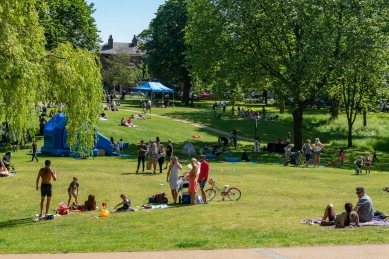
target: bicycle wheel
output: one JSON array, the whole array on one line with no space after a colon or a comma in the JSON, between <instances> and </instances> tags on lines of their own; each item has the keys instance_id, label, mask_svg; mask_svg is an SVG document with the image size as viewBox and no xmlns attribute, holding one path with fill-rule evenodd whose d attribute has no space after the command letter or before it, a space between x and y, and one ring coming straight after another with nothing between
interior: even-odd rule
<instances>
[{"instance_id":1,"label":"bicycle wheel","mask_svg":"<svg viewBox=\"0 0 389 259\"><path fill-rule=\"evenodd\" d=\"M229 189L228 190L228 191L227 195L230 200L239 200L241 196L241 192L238 188L234 187L233 187Z\"/></svg>"},{"instance_id":2,"label":"bicycle wheel","mask_svg":"<svg viewBox=\"0 0 389 259\"><path fill-rule=\"evenodd\" d=\"M205 192L207 201L210 201L215 197L216 193L215 189L211 188L209 190L208 188Z\"/></svg>"}]
</instances>

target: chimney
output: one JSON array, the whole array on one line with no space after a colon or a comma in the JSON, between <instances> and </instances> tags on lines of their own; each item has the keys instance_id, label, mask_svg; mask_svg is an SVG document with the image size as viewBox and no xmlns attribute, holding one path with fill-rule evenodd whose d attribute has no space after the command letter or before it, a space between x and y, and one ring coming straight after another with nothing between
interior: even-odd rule
<instances>
[{"instance_id":1,"label":"chimney","mask_svg":"<svg viewBox=\"0 0 389 259\"><path fill-rule=\"evenodd\" d=\"M136 36L135 34L132 40L132 44L134 47L137 46L137 41Z\"/></svg>"},{"instance_id":2,"label":"chimney","mask_svg":"<svg viewBox=\"0 0 389 259\"><path fill-rule=\"evenodd\" d=\"M108 41L108 43L109 49L113 49L113 40L112 35L110 35Z\"/></svg>"}]
</instances>

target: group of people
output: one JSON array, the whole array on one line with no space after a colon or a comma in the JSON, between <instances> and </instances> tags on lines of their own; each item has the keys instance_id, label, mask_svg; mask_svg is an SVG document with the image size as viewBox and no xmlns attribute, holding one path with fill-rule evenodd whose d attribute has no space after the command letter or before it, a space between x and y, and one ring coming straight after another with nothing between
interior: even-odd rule
<instances>
[{"instance_id":1,"label":"group of people","mask_svg":"<svg viewBox=\"0 0 389 259\"><path fill-rule=\"evenodd\" d=\"M148 110L151 115L151 110L152 104L151 99L146 100L148 101L142 100L141 99L142 113L146 114Z\"/></svg>"},{"instance_id":2,"label":"group of people","mask_svg":"<svg viewBox=\"0 0 389 259\"><path fill-rule=\"evenodd\" d=\"M50 207L52 195L52 187L51 180L56 181L57 179L57 174L55 170L51 169L51 161L46 159L45 163L45 167L41 168L38 173L36 180L36 190L41 192L40 211L40 216L49 214ZM94 194L89 194L87 199L84 203L80 204L78 203L79 189L78 177L74 176L72 181L71 181L67 190L68 192L68 209L72 210L83 211L91 211L96 210L96 199ZM130 208L131 202L125 194L121 194L122 201L114 207L114 212L128 211L133 210ZM47 197L45 209L45 214L43 214L44 204ZM73 197L75 201L72 204L70 203ZM117 209L116 208L121 205L123 205L121 208Z\"/></svg>"},{"instance_id":3,"label":"group of people","mask_svg":"<svg viewBox=\"0 0 389 259\"><path fill-rule=\"evenodd\" d=\"M124 143L122 138L116 142L115 141L113 137L110 138L110 139L113 150L116 151L116 152L119 156L123 154L123 151Z\"/></svg>"},{"instance_id":4,"label":"group of people","mask_svg":"<svg viewBox=\"0 0 389 259\"><path fill-rule=\"evenodd\" d=\"M154 170L153 173L156 174L156 167L158 162L160 174L162 174L162 168L165 161L166 161L166 165L164 169L166 170L173 155L173 145L171 140L169 138L166 148L164 146L161 142L158 136L157 136L155 141L149 140L147 146L142 139L137 147L138 157L138 163L136 172L138 175L141 162L142 164L142 172L144 172L145 166L145 159L147 155Z\"/></svg>"},{"instance_id":5,"label":"group of people","mask_svg":"<svg viewBox=\"0 0 389 259\"><path fill-rule=\"evenodd\" d=\"M324 144L321 143L319 138L317 138L316 137L315 142L312 146L311 144L311 140L309 138L306 142L302 147L301 153L305 154L305 166L308 167L310 160L311 156L311 152L313 151L314 157L314 167L320 167L320 154L324 147Z\"/></svg>"},{"instance_id":6,"label":"group of people","mask_svg":"<svg viewBox=\"0 0 389 259\"><path fill-rule=\"evenodd\" d=\"M335 225L338 227L353 226L357 226L361 223L368 222L372 220L374 215L374 211L372 199L367 195L364 186L356 187L356 193L359 199L354 209L351 201L344 204L345 212L338 214L336 214L333 204L328 204L324 212L324 214L321 220L321 225Z\"/></svg>"}]
</instances>

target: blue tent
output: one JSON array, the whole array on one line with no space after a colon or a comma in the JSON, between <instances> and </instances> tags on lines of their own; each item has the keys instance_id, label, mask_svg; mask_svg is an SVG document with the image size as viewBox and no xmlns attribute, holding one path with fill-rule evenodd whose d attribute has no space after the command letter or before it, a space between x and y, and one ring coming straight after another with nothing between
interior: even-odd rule
<instances>
[{"instance_id":1,"label":"blue tent","mask_svg":"<svg viewBox=\"0 0 389 259\"><path fill-rule=\"evenodd\" d=\"M131 88L133 89L131 90L135 92L139 91L157 93L173 93L174 91L174 90L167 87L158 82L148 82L136 87Z\"/></svg>"}]
</instances>

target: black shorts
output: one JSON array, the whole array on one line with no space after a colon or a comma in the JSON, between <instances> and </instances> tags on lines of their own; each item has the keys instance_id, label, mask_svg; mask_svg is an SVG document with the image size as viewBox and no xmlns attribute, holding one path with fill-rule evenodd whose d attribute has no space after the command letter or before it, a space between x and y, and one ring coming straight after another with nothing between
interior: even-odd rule
<instances>
[{"instance_id":1,"label":"black shorts","mask_svg":"<svg viewBox=\"0 0 389 259\"><path fill-rule=\"evenodd\" d=\"M51 197L52 195L52 185L50 184L41 184L41 196L43 197L48 196L46 197Z\"/></svg>"},{"instance_id":2,"label":"black shorts","mask_svg":"<svg viewBox=\"0 0 389 259\"><path fill-rule=\"evenodd\" d=\"M308 154L305 154L306 158L306 161L309 161L310 160L310 156L312 155Z\"/></svg>"}]
</instances>

